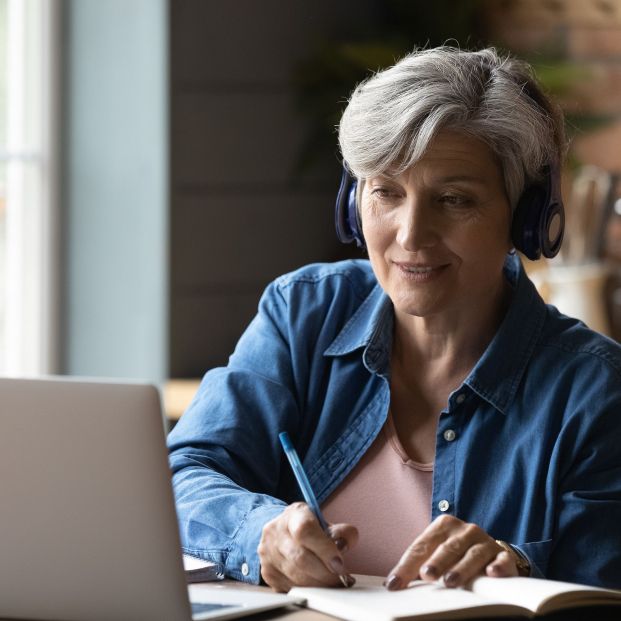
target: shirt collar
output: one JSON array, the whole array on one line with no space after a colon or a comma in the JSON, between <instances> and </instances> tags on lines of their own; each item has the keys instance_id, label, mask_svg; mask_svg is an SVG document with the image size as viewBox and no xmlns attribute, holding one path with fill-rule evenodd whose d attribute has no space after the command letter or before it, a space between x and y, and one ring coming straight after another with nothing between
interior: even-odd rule
<instances>
[{"instance_id":1,"label":"shirt collar","mask_svg":"<svg viewBox=\"0 0 621 621\"><path fill-rule=\"evenodd\" d=\"M515 289L507 312L496 334L464 383L503 414L507 413L508 408L514 398L541 334L546 316L546 307L535 287L526 274L517 255L508 255L504 267L504 274Z\"/></svg>"},{"instance_id":2,"label":"shirt collar","mask_svg":"<svg viewBox=\"0 0 621 621\"><path fill-rule=\"evenodd\" d=\"M539 337L545 321L546 307L524 270L517 255L508 255L504 267L505 276L515 289L507 312L496 334L464 383L499 411L505 414L517 391ZM324 353L325 356L342 356L364 347L363 362L368 369L381 375L388 375L394 318L392 302L377 284Z\"/></svg>"},{"instance_id":3,"label":"shirt collar","mask_svg":"<svg viewBox=\"0 0 621 621\"><path fill-rule=\"evenodd\" d=\"M339 356L346 355L360 348L365 347L363 357L364 363L370 371L384 375L388 368L392 340L393 324L393 307L390 299L381 288L379 284L377 284L330 345L324 352L324 356Z\"/></svg>"}]
</instances>

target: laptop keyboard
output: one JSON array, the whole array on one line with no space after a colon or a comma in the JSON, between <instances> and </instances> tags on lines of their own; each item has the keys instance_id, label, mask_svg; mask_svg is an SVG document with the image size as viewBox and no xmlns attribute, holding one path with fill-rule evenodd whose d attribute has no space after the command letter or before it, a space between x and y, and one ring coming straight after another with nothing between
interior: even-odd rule
<instances>
[{"instance_id":1,"label":"laptop keyboard","mask_svg":"<svg viewBox=\"0 0 621 621\"><path fill-rule=\"evenodd\" d=\"M234 608L240 606L237 604L223 604L211 603L191 602L192 615L196 614L229 608Z\"/></svg>"}]
</instances>

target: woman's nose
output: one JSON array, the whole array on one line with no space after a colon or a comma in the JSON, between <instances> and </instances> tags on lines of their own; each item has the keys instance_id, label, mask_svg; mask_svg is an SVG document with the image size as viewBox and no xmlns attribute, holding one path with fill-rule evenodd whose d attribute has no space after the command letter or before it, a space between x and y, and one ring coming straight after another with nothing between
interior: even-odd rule
<instances>
[{"instance_id":1,"label":"woman's nose","mask_svg":"<svg viewBox=\"0 0 621 621\"><path fill-rule=\"evenodd\" d=\"M399 245L409 252L416 252L424 248L433 246L437 240L437 236L433 221L433 215L428 207L421 199L411 198L403 205L399 220L396 240Z\"/></svg>"}]
</instances>

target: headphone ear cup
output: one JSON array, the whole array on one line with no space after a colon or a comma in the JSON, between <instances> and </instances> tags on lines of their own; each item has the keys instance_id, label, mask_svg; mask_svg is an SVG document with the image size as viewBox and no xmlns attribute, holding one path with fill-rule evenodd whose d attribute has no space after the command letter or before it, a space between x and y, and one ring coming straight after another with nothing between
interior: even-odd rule
<instances>
[{"instance_id":1,"label":"headphone ear cup","mask_svg":"<svg viewBox=\"0 0 621 621\"><path fill-rule=\"evenodd\" d=\"M355 241L358 247L365 248L365 243L361 226L357 204L357 190L358 186L357 181L344 166L341 181L336 201L335 214L335 224L338 239L343 243L350 243Z\"/></svg>"},{"instance_id":2,"label":"headphone ear cup","mask_svg":"<svg viewBox=\"0 0 621 621\"><path fill-rule=\"evenodd\" d=\"M514 246L527 257L531 260L537 260L541 257L542 249L540 226L541 215L544 210L545 197L542 197L542 190L537 186L532 186L524 191L513 214L511 235Z\"/></svg>"},{"instance_id":3,"label":"headphone ear cup","mask_svg":"<svg viewBox=\"0 0 621 621\"><path fill-rule=\"evenodd\" d=\"M513 216L511 234L514 246L530 259L535 261L543 256L553 258L559 252L564 234L565 217L560 188L560 173L557 166L551 165L544 168L544 179L539 183L533 184L525 190L519 200Z\"/></svg>"}]
</instances>

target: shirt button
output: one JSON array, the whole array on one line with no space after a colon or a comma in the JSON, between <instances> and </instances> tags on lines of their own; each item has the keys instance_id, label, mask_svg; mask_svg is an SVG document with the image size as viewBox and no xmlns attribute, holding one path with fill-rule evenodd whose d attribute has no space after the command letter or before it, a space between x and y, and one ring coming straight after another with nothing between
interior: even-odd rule
<instances>
[{"instance_id":1,"label":"shirt button","mask_svg":"<svg viewBox=\"0 0 621 621\"><path fill-rule=\"evenodd\" d=\"M438 503L438 507L441 512L446 512L449 508L450 505L448 501L446 500L442 500Z\"/></svg>"},{"instance_id":2,"label":"shirt button","mask_svg":"<svg viewBox=\"0 0 621 621\"><path fill-rule=\"evenodd\" d=\"M243 576L247 576L249 573L249 567L247 563L245 561L241 566L241 572Z\"/></svg>"},{"instance_id":3,"label":"shirt button","mask_svg":"<svg viewBox=\"0 0 621 621\"><path fill-rule=\"evenodd\" d=\"M464 393L460 393L456 398L456 403L459 404L463 403L466 397Z\"/></svg>"},{"instance_id":4,"label":"shirt button","mask_svg":"<svg viewBox=\"0 0 621 621\"><path fill-rule=\"evenodd\" d=\"M456 437L456 435L455 431L451 429L448 429L444 431L443 436L446 441L449 442L453 441Z\"/></svg>"}]
</instances>

